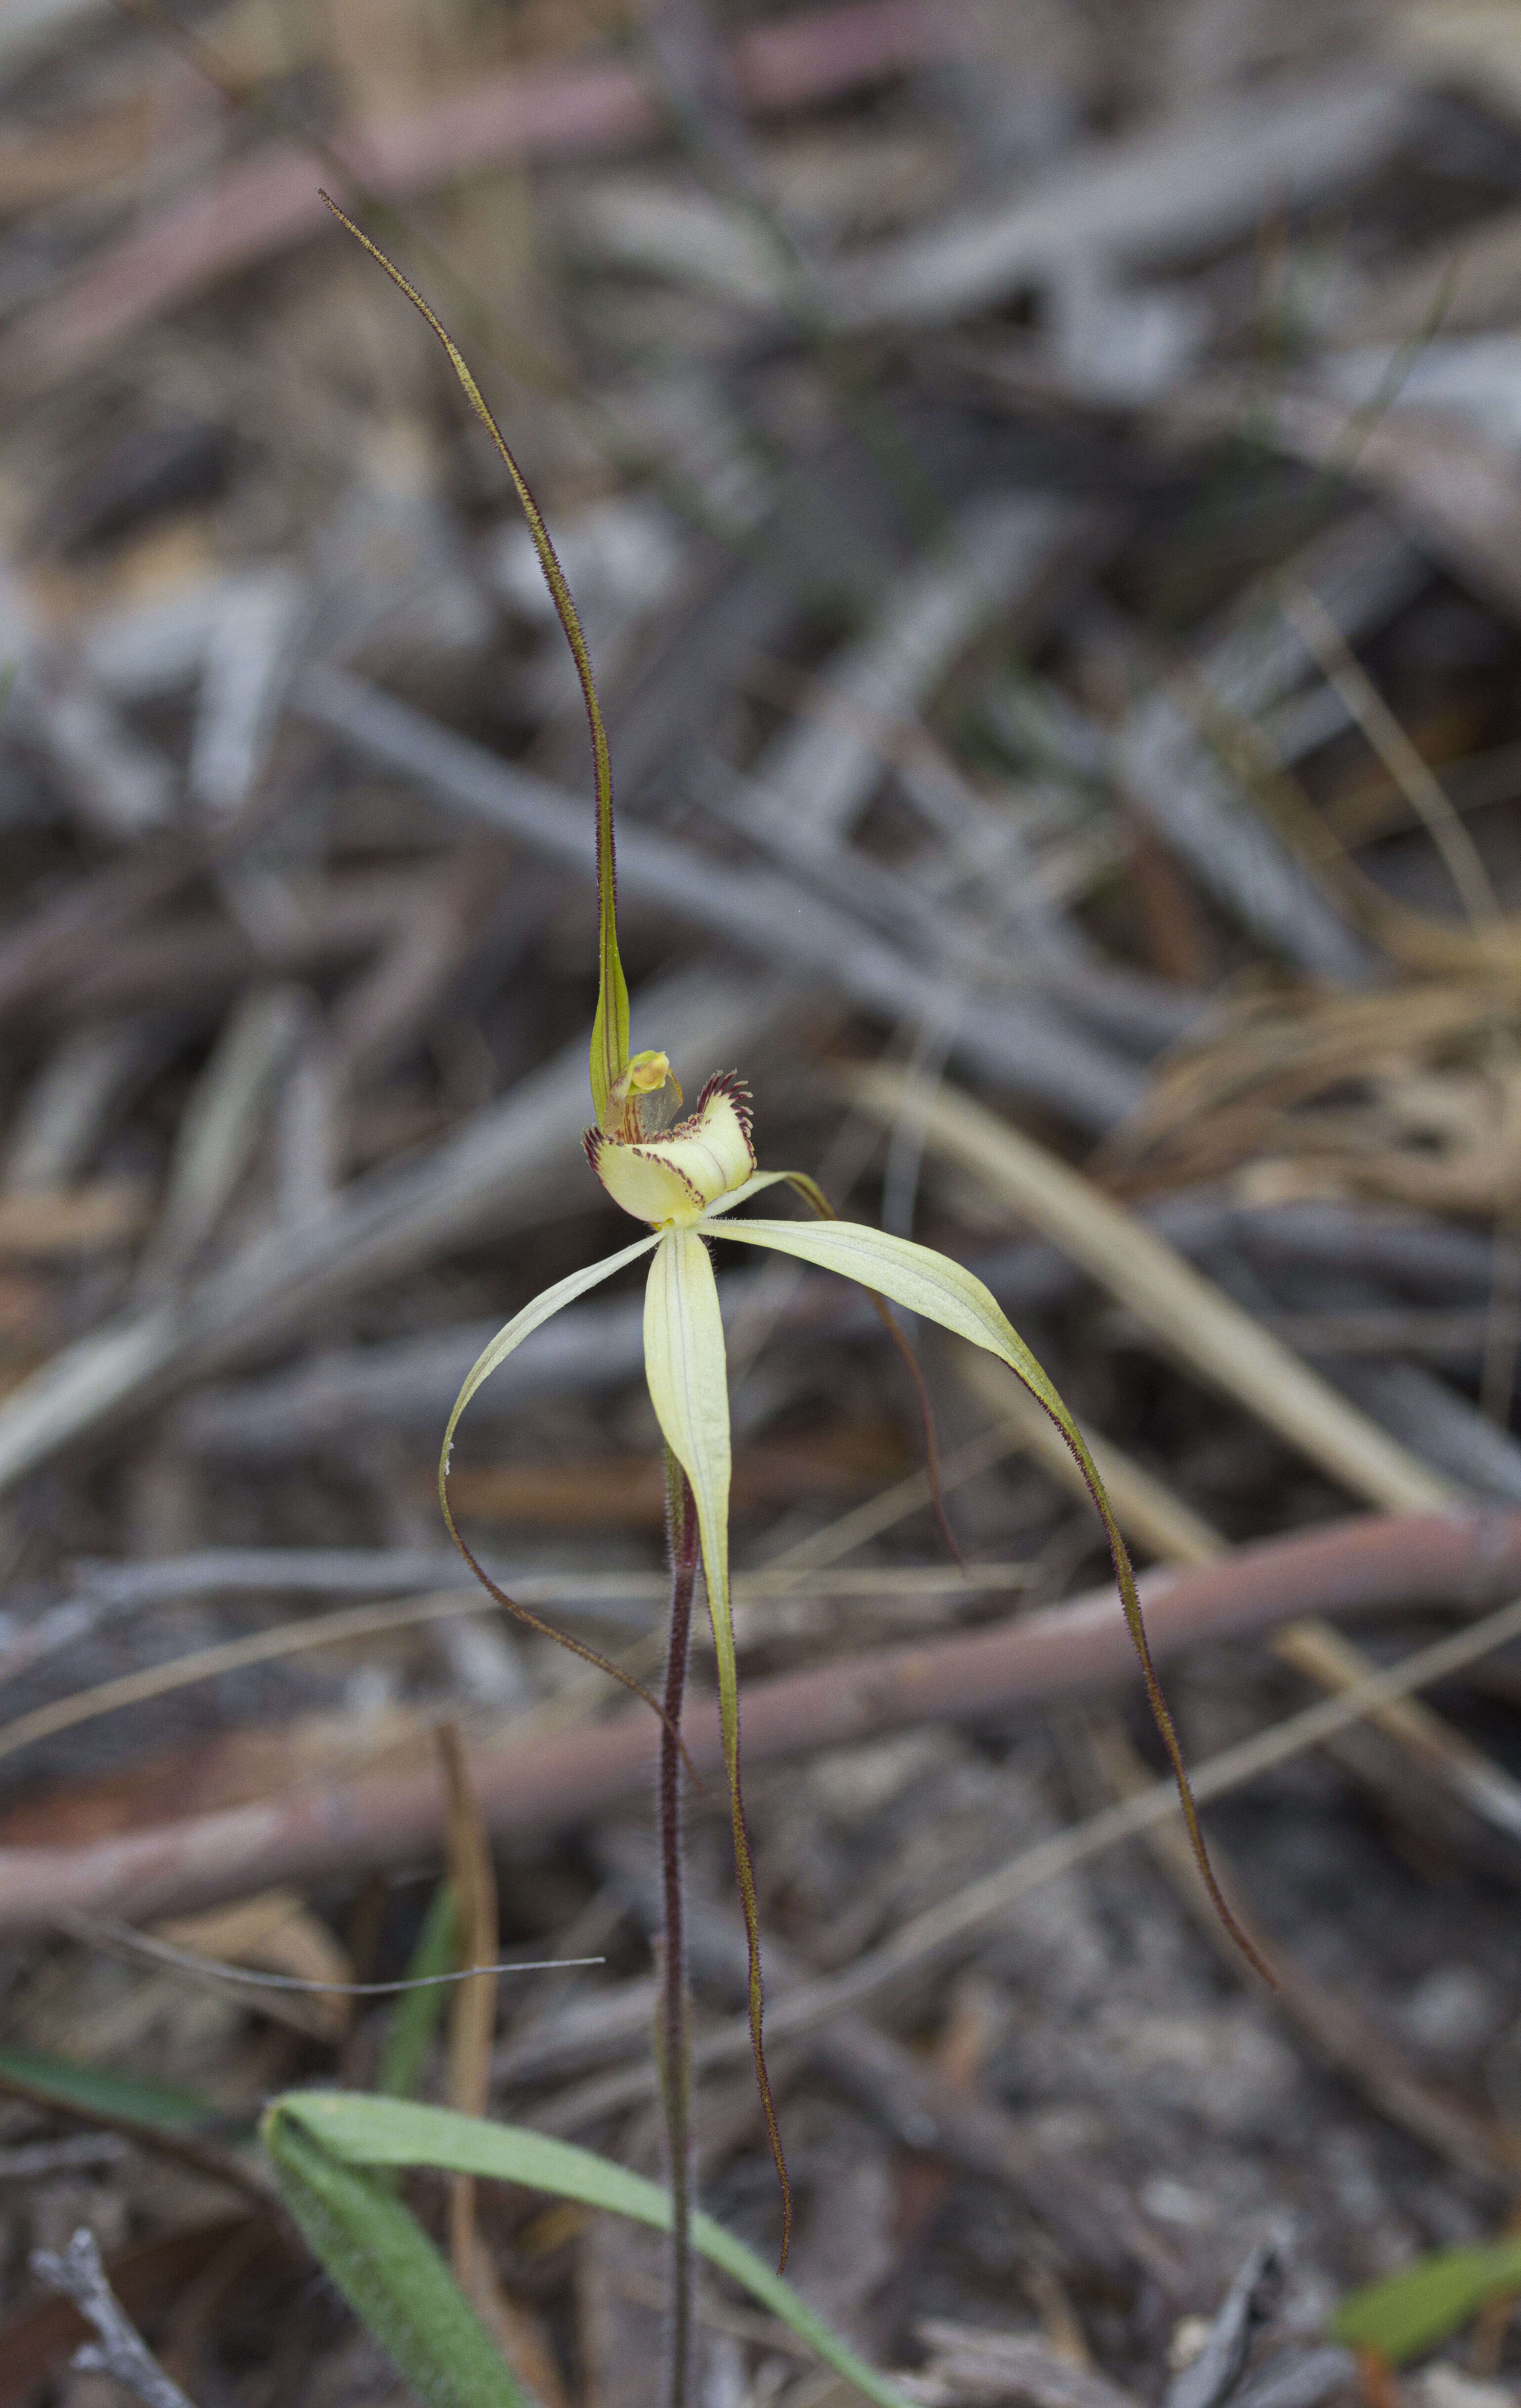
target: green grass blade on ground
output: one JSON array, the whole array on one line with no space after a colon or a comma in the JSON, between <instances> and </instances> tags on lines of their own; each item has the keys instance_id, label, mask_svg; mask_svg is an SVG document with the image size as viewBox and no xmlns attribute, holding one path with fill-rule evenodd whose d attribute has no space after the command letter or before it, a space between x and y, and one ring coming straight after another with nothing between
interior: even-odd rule
<instances>
[{"instance_id":1,"label":"green grass blade on ground","mask_svg":"<svg viewBox=\"0 0 1521 2408\"><path fill-rule=\"evenodd\" d=\"M1489 2300L1521 2289L1521 2235L1487 2244L1437 2252L1350 2295L1336 2312L1329 2328L1333 2338L1350 2347L1371 2351L1394 2368L1433 2348L1471 2319Z\"/></svg>"},{"instance_id":2,"label":"green grass blade on ground","mask_svg":"<svg viewBox=\"0 0 1521 2408\"><path fill-rule=\"evenodd\" d=\"M460 1925L452 1886L444 1881L435 1890L406 1968L405 1980L432 1985L403 1992L392 2013L376 2071L375 2090L383 2097L410 2098L418 2088L449 1995L441 1977L455 1970L459 1962Z\"/></svg>"},{"instance_id":3,"label":"green grass blade on ground","mask_svg":"<svg viewBox=\"0 0 1521 2408\"><path fill-rule=\"evenodd\" d=\"M588 2150L523 2128L463 2116L447 2110L352 2093L310 2091L287 2094L274 2102L266 2116L266 2130L283 2136L294 2127L335 2159L361 2171L423 2165L524 2186L667 2229L669 2200L661 2187ZM908 2408L903 2394L856 2355L758 2255L704 2214L694 2218L694 2243L709 2261L741 2286L876 2408Z\"/></svg>"},{"instance_id":4,"label":"green grass blade on ground","mask_svg":"<svg viewBox=\"0 0 1521 2408\"><path fill-rule=\"evenodd\" d=\"M135 2125L177 2136L227 2131L230 2120L214 2102L187 2089L28 2047L0 2044L0 2087L82 2116L121 2128Z\"/></svg>"},{"instance_id":5,"label":"green grass blade on ground","mask_svg":"<svg viewBox=\"0 0 1521 2408\"><path fill-rule=\"evenodd\" d=\"M265 2114L263 2129L284 2202L317 2258L355 2313L380 2342L429 2408L538 2408L506 2364L494 2341L420 2226L392 2191L315 2138L303 2120L283 2110L280 2101Z\"/></svg>"}]
</instances>

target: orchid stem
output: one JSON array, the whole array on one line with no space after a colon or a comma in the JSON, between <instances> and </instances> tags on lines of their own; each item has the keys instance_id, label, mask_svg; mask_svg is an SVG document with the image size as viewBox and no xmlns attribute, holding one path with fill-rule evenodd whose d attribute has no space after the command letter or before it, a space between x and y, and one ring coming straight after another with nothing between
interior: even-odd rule
<instances>
[{"instance_id":1,"label":"orchid stem","mask_svg":"<svg viewBox=\"0 0 1521 2408\"><path fill-rule=\"evenodd\" d=\"M656 2042L665 2119L672 2214L669 2248L667 2408L686 2408L690 2390L695 2268L691 2242L692 2190L691 2128L692 2084L690 1993L684 1931L684 1865L682 1819L682 1762L679 1735L686 1681L698 1545L698 1525L695 1500L687 1476L667 1446L666 1453L668 1532L672 1580L670 1621L658 1775L657 1810L663 1921Z\"/></svg>"}]
</instances>

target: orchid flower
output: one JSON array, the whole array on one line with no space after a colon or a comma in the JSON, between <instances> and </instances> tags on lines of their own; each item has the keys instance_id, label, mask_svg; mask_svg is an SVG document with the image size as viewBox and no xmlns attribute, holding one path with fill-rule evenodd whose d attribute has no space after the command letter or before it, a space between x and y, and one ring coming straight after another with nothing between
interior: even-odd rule
<instances>
[{"instance_id":1,"label":"orchid flower","mask_svg":"<svg viewBox=\"0 0 1521 2408\"><path fill-rule=\"evenodd\" d=\"M1075 1456L1106 1529L1123 1607L1155 1716L1176 1777L1192 1847L1218 1913L1248 1956L1261 1963L1230 1915L1211 1870L1173 1726L1155 1674L1126 1548L1083 1437L1051 1381L980 1279L938 1251L864 1224L838 1219L807 1174L757 1168L748 1089L736 1073L710 1078L688 1117L662 1130L666 1106L682 1100L667 1054L654 1049L629 1056L627 992L617 948L612 803L608 745L581 626L541 515L464 359L433 311L388 259L331 202L327 203L427 319L509 470L578 670L591 737L595 784L600 925L600 985L591 1044L590 1077L595 1122L583 1140L589 1165L610 1197L646 1229L634 1242L552 1284L513 1316L483 1350L463 1383L445 1429L439 1465L439 1500L452 1537L494 1597L541 1632L550 1628L492 1584L456 1530L446 1486L454 1435L470 1399L512 1352L556 1313L632 1263L649 1256L643 1330L647 1386L668 1453L694 1506L716 1658L721 1725L737 1869L749 1945L750 2012L762 2107L786 2203L787 2180L764 2060L757 1902L741 1797L739 1703L727 1555L731 1450L725 1338L710 1248L716 1241L766 1249L840 1276L998 1357L1040 1404ZM811 1222L742 1215L739 1210L780 1183L792 1187L819 1217ZM632 1688L628 1674L575 1640L549 1633ZM672 1480L673 1562L687 1500ZM680 1684L655 1710L670 1727Z\"/></svg>"}]
</instances>

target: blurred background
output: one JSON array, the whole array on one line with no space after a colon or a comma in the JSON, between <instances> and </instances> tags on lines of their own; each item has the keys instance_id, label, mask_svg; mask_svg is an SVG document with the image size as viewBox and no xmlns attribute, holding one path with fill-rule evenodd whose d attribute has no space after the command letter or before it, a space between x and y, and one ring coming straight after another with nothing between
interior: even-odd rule
<instances>
[{"instance_id":1,"label":"blurred background","mask_svg":"<svg viewBox=\"0 0 1521 2408\"><path fill-rule=\"evenodd\" d=\"M1356 2359L1333 2313L1358 2285L1507 2231L1521 2158L1521 1634L1472 1627L1521 1587L1521 7L1492 0L7 0L0 24L0 2402L117 2400L26 2263L88 2223L127 2302L199 2408L386 2408L411 2396L249 2192L241 2129L272 2088L395 2071L390 2005L238 1991L136 1948L142 1928L201 1958L339 1983L401 1974L459 1829L440 1803L438 1731L461 1733L492 1842L505 1953L600 1957L588 1971L506 1982L470 2096L654 2172L648 1783L612 1683L483 1604L447 1549L433 1488L442 1422L480 1347L535 1292L626 1238L581 1158L596 922L587 738L572 668L507 476L427 327L323 206L323 187L422 288L472 363L545 512L582 615L610 727L635 1044L666 1046L688 1094L735 1066L753 1084L760 1160L817 1176L839 1209L941 1247L986 1279L1087 1428L1150 1590L1179 1730L1195 1763L1283 1725L1278 1763L1220 1779L1208 1823L1241 1912L1281 1974L1270 1996L1204 1912L1172 1826L1101 1849L1087 1822L1162 1771L1090 1505L990 1361L920 1332L961 1570L930 1512L915 1390L856 1291L721 1256L733 1393L740 1654L753 1704L749 1791L773 1997L902 1942L899 1971L776 2051L803 2292L930 2407L1508 2407L1521 2385L1510 2263L1418 2344ZM471 1406L452 1491L464 1530L523 1602L648 1680L660 1667L664 1490L634 1286L613 1283L536 1337ZM641 2408L660 2398L659 2248L605 2218L482 2193L486 2311L545 2408ZM779 2213L748 2067L725 2039L744 1992L725 1815L712 1786L691 1808L703 2199L765 2250ZM702 2308L703 2408L844 2408L784 2330L715 2285ZM1294 1717L1424 1648L1470 1632L1468 1662L1319 1743ZM937 1940L924 1917L1000 1867L1008 1893ZM441 2099L465 2076L423 2029L411 2080ZM1051 1879L1016 1869L1061 1830L1081 1834Z\"/></svg>"}]
</instances>

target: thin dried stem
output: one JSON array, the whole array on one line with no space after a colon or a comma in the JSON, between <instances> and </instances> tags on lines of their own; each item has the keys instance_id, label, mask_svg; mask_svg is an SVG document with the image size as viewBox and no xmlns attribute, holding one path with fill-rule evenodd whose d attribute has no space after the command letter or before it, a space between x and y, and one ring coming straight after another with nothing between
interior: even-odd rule
<instances>
[{"instance_id":1,"label":"thin dried stem","mask_svg":"<svg viewBox=\"0 0 1521 2408\"><path fill-rule=\"evenodd\" d=\"M549 1638L640 1698L670 1730L667 1713L660 1701L626 1670L574 1637L552 1626L509 1597L484 1570L458 1531L448 1495L448 1469L441 1463L438 1490L443 1517L453 1543L483 1589L502 1607L541 1635ZM702 1784L677 1730L669 1732L698 1788Z\"/></svg>"},{"instance_id":2,"label":"thin dried stem","mask_svg":"<svg viewBox=\"0 0 1521 2408\"><path fill-rule=\"evenodd\" d=\"M493 1963L497 1953L499 1918L495 1877L489 1843L458 1726L450 1722L436 1733L448 1804L448 1847L451 1883L458 1904L466 1960L478 1967ZM492 2042L495 2023L496 1990L493 1977L464 1984L455 1993L451 2014L448 2083L449 2104L466 2114L483 2115L489 2100ZM475 2178L457 2174L451 2180L450 2244L455 2276L469 2297L478 2291Z\"/></svg>"},{"instance_id":3,"label":"thin dried stem","mask_svg":"<svg viewBox=\"0 0 1521 2408\"><path fill-rule=\"evenodd\" d=\"M70 2361L77 2372L106 2374L133 2394L147 2408L192 2408L184 2393L167 2376L128 2318L109 2285L93 2232L86 2226L76 2229L65 2252L36 2251L30 2261L33 2272L50 2287L66 2297L95 2330L98 2342L82 2344Z\"/></svg>"},{"instance_id":4,"label":"thin dried stem","mask_svg":"<svg viewBox=\"0 0 1521 2408\"><path fill-rule=\"evenodd\" d=\"M1301 586L1287 590L1283 606L1328 684L1340 697L1373 752L1426 828L1443 863L1465 912L1477 933L1504 917L1485 863L1442 784L1365 672L1323 601L1310 588Z\"/></svg>"}]
</instances>

